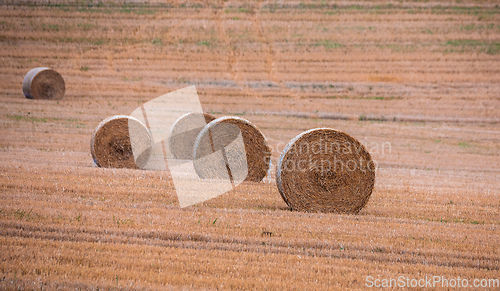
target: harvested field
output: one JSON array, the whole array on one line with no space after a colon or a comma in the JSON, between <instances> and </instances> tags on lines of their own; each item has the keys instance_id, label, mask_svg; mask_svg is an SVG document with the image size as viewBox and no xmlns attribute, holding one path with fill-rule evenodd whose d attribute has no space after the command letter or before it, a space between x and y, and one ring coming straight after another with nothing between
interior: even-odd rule
<instances>
[{"instance_id":1,"label":"harvested field","mask_svg":"<svg viewBox=\"0 0 500 291\"><path fill-rule=\"evenodd\" d=\"M317 1L283 2L234 1L163 4L163 1L129 1L129 5L82 1L8 1L0 1L0 155L0 289L66 288L99 289L149 288L228 289L361 289L367 285L366 277L421 279L434 276L467 279L470 287L474 279L499 280L500 271L500 8L495 0L429 1L370 1L342 2L336 5ZM89 145L93 129L107 116L129 114L142 104L162 94L195 84L204 110L214 116L237 115L255 124L265 135L272 150L272 172L262 183L244 182L234 190L201 204L180 209L169 172L98 168L93 165ZM326 127L344 131L364 144L377 166L374 190L366 206L356 216L289 211L274 182L276 162L286 143L306 129ZM61 100L27 100L22 93L23 76L34 67L51 67L65 79L65 97Z\"/></svg>"}]
</instances>

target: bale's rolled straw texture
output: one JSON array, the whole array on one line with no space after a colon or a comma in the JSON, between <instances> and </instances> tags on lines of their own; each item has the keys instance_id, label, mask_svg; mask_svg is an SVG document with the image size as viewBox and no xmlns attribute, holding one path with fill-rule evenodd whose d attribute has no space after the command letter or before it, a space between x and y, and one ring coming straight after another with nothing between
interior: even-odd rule
<instances>
[{"instance_id":1,"label":"bale's rolled straw texture","mask_svg":"<svg viewBox=\"0 0 500 291\"><path fill-rule=\"evenodd\" d=\"M244 152L240 153L238 148L229 149L228 157L233 160L228 161L232 166L239 162L235 160L242 156L246 158L246 164L248 173L244 181L260 182L266 175L269 168L271 151L263 134L257 127L248 121L238 117L226 116L214 120L207 124L197 137L194 148L194 155L193 155L195 170L201 178L213 178L213 173L210 173L210 168L199 163L200 159L213 151L217 151L220 147L228 144L235 139L237 134L241 133L242 140L244 145ZM212 148L205 146L210 143L212 144ZM235 126L240 129L236 132L234 129ZM238 172L232 174L238 176Z\"/></svg>"},{"instance_id":2,"label":"bale's rolled straw texture","mask_svg":"<svg viewBox=\"0 0 500 291\"><path fill-rule=\"evenodd\" d=\"M193 160L193 150L194 144L198 135L204 127L207 124L216 119L216 117L207 113L188 113L178 118L172 127L170 134L169 143L170 150L176 159L187 160Z\"/></svg>"},{"instance_id":3,"label":"bale's rolled straw texture","mask_svg":"<svg viewBox=\"0 0 500 291\"><path fill-rule=\"evenodd\" d=\"M147 164L151 151L152 137L149 131L143 123L133 117L122 115L116 115L105 119L99 124L92 134L91 145L91 151L92 157L97 166L108 168L127 168L136 169L141 168ZM135 136L133 140L142 144L135 147L146 149L135 160L130 137L129 127Z\"/></svg>"},{"instance_id":4,"label":"bale's rolled straw texture","mask_svg":"<svg viewBox=\"0 0 500 291\"><path fill-rule=\"evenodd\" d=\"M57 100L62 99L65 93L65 82L63 78L59 73L54 70L48 68L42 67L38 67L40 68L35 68L29 71L24 78L23 83L23 92L25 97L29 99L42 99Z\"/></svg>"},{"instance_id":5,"label":"bale's rolled straw texture","mask_svg":"<svg viewBox=\"0 0 500 291\"><path fill-rule=\"evenodd\" d=\"M354 138L345 133L327 128L320 128L307 131L297 136L288 143L280 157L277 169L276 181L280 193L285 202L294 210L316 212L351 213L357 213L366 205L374 187L375 173L375 167L370 155L362 144Z\"/></svg>"}]
</instances>

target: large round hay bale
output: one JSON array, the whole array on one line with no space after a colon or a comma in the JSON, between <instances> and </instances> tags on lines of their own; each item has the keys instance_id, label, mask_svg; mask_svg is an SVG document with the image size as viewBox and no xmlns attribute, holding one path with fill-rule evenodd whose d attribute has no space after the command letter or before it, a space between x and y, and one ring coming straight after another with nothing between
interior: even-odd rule
<instances>
[{"instance_id":1,"label":"large round hay bale","mask_svg":"<svg viewBox=\"0 0 500 291\"><path fill-rule=\"evenodd\" d=\"M351 213L357 213L366 205L374 187L375 175L375 167L370 155L363 145L354 138L345 133L330 128L319 128L304 132L297 136L288 143L280 157L277 169L276 181L280 194L289 207L294 210L316 212Z\"/></svg>"},{"instance_id":2,"label":"large round hay bale","mask_svg":"<svg viewBox=\"0 0 500 291\"><path fill-rule=\"evenodd\" d=\"M187 160L193 160L193 150L194 144L198 135L207 124L216 119L216 117L207 113L196 113L188 113L178 118L172 127L170 134L169 143L170 150L176 159Z\"/></svg>"},{"instance_id":3,"label":"large round hay bale","mask_svg":"<svg viewBox=\"0 0 500 291\"><path fill-rule=\"evenodd\" d=\"M207 124L199 134L195 143L193 156L195 169L198 175L202 178L217 178L216 172L221 168L220 165L215 165L207 164L203 158L204 157L222 149L226 165L238 171L231 174L236 181L244 173L246 176L245 181L260 182L266 175L269 168L270 158L271 152L265 137L259 129L247 120L237 117L228 116L216 119ZM241 132L243 146L240 147L236 144L231 142L237 139ZM246 157L246 164L243 162ZM238 168L238 164L243 165Z\"/></svg>"},{"instance_id":4,"label":"large round hay bale","mask_svg":"<svg viewBox=\"0 0 500 291\"><path fill-rule=\"evenodd\" d=\"M29 71L24 78L23 83L23 92L25 97L29 99L40 99L57 100L62 99L65 93L65 82L63 78L59 73L54 70L44 67L38 67L40 68L35 68Z\"/></svg>"},{"instance_id":5,"label":"large round hay bale","mask_svg":"<svg viewBox=\"0 0 500 291\"><path fill-rule=\"evenodd\" d=\"M91 151L92 157L96 165L100 167L111 168L127 168L136 169L144 167L148 162L152 147L152 137L145 125L135 118L123 115L116 115L105 119L97 126L92 135L91 144ZM139 149L144 149L138 157L134 157L130 135L131 131L134 135L134 142L139 144L133 145Z\"/></svg>"}]
</instances>

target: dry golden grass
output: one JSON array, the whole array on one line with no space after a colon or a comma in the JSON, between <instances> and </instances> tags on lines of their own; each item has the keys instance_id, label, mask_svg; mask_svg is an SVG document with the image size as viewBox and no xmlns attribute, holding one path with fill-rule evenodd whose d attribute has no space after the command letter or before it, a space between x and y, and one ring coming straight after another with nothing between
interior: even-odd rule
<instances>
[{"instance_id":1,"label":"dry golden grass","mask_svg":"<svg viewBox=\"0 0 500 291\"><path fill-rule=\"evenodd\" d=\"M0 149L0 288L158 289L168 287L190 289L363 289L367 275L381 278L443 276L450 278L499 278L500 164L500 99L500 11L495 1L428 2L412 1L390 5L384 0L334 7L301 0L302 5L272 6L272 2L220 3L185 5L181 2L166 6L151 0L151 6L136 5L76 6L69 1L54 5L3 5L0 10ZM196 84L204 110L218 116L240 114L262 130L271 145L273 166L286 143L302 131L317 127L329 127L347 132L365 145L378 165L375 188L367 206L356 216L291 212L281 198L271 176L263 183L244 183L235 190L201 204L180 210L169 173L93 167L89 146L92 131L102 118L118 114L128 114L144 102L189 84ZM37 66L54 67L66 80L66 96L60 101L26 100L20 87L25 73Z\"/></svg>"}]
</instances>

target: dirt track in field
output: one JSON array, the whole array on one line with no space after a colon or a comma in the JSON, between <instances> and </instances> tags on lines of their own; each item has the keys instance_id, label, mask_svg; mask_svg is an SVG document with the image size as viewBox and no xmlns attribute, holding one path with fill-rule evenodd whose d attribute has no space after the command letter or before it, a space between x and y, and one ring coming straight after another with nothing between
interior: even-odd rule
<instances>
[{"instance_id":1,"label":"dirt track in field","mask_svg":"<svg viewBox=\"0 0 500 291\"><path fill-rule=\"evenodd\" d=\"M0 203L0 288L65 288L104 289L181 287L197 289L321 289L364 288L367 277L420 279L429 276L443 276L450 279L499 278L500 164L500 10L494 1L476 1L391 4L387 1L363 2L333 6L312 1L284 5L270 2L191 4L81 5L66 3L36 6L22 0L15 5L3 5L0 10ZM195 84L204 110L217 116L236 115L249 120L262 130L272 148L273 167L286 143L300 132L317 127L329 127L344 131L363 142L377 164L375 189L366 207L357 215L345 215L291 212L278 194L273 173L262 183L244 183L235 190L201 204L180 210L169 172L95 168L92 163L89 146L92 131L103 118L118 114L129 114L142 104L162 94ZM66 96L60 101L27 100L22 95L22 77L32 68L41 66L55 68L66 79Z\"/></svg>"}]
</instances>

